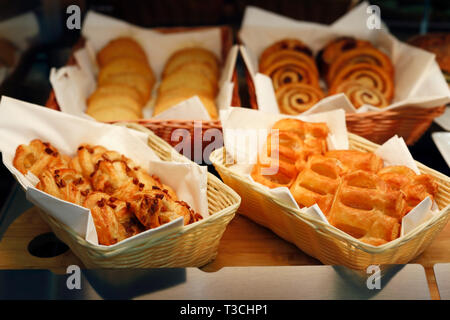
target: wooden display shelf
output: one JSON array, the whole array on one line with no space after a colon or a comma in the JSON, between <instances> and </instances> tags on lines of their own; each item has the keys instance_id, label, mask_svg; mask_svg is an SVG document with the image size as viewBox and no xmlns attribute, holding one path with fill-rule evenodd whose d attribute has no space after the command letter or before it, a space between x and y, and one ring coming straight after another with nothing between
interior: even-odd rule
<instances>
[{"instance_id":1,"label":"wooden display shelf","mask_svg":"<svg viewBox=\"0 0 450 320\"><path fill-rule=\"evenodd\" d=\"M307 255L293 245L283 240L269 230L256 224L245 217L237 214L227 228L221 241L216 259L200 269L207 272L213 272L229 266L272 266L295 265L320 265L321 262ZM40 217L35 207L25 212L11 224L0 242L0 269L48 269L58 273L65 273L67 266L74 264L82 266L82 262L69 250L58 256L50 258L41 258L33 256L28 250L28 245L32 239L41 234L52 231ZM417 258L410 262L424 265L431 296L433 300L440 299L433 271L433 264L444 262L450 262L450 223L443 230L437 237L429 248Z\"/></svg>"}]
</instances>

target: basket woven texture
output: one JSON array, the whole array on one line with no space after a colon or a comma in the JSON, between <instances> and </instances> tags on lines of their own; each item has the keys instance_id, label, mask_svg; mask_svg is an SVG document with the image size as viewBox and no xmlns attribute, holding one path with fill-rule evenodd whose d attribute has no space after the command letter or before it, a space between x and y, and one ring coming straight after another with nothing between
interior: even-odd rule
<instances>
[{"instance_id":1,"label":"basket woven texture","mask_svg":"<svg viewBox=\"0 0 450 320\"><path fill-rule=\"evenodd\" d=\"M384 111L375 111L350 114L346 114L346 122L348 131L358 135L376 143L382 144L395 135L402 136L408 145L412 145L422 136L432 123L433 119L443 114L445 110L445 106L439 106L430 108L412 107L404 107L396 109ZM246 69L246 79L249 92L249 98L252 109L258 109L255 87L251 77Z\"/></svg>"},{"instance_id":2,"label":"basket woven texture","mask_svg":"<svg viewBox=\"0 0 450 320\"><path fill-rule=\"evenodd\" d=\"M142 241L124 242L113 247L93 245L81 237L65 224L61 223L41 210L41 216L49 225L58 238L67 244L80 259L87 268L148 268L171 267L198 267L204 265L216 258L219 242L226 227L233 218L240 204L240 197L230 188L224 184L212 174L208 174L208 181L207 192L209 212L211 216L196 223L185 226L179 230L167 232L156 236L152 239L142 239ZM148 144L163 161L192 162L177 152L163 140L146 128L136 124L120 124L143 132L148 133Z\"/></svg>"},{"instance_id":3,"label":"basket woven texture","mask_svg":"<svg viewBox=\"0 0 450 320\"><path fill-rule=\"evenodd\" d=\"M271 196L264 187L249 180L230 169L230 165L225 162L226 152L224 147L213 152L210 158L223 181L240 195L242 200L239 212L257 223L270 229L282 238L294 244L302 251L328 265L343 265L353 269L365 269L368 265L377 264L405 264L422 253L445 226L450 216L450 178L417 162L420 171L433 176L439 186L439 191L435 199L440 209L439 213L426 223L423 224L404 236L379 247L372 246L365 244L334 227L301 213L299 210L288 207ZM353 134L349 134L350 149L365 151L373 151L379 146Z\"/></svg>"}]
</instances>

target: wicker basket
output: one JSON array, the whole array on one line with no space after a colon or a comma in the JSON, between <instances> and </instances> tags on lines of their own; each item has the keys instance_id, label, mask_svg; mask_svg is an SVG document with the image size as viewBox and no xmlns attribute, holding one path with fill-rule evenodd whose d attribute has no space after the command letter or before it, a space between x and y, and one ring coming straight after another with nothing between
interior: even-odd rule
<instances>
[{"instance_id":1,"label":"wicker basket","mask_svg":"<svg viewBox=\"0 0 450 320\"><path fill-rule=\"evenodd\" d=\"M65 242L81 260L87 268L124 268L197 267L202 266L214 259L217 254L219 242L228 223L232 220L240 203L240 197L233 191L212 174L208 174L208 186L207 190L208 202L208 208L211 216L194 224L184 226L181 230L169 231L150 240L146 239L129 244L129 242L113 247L92 245L71 229L44 212L40 211L42 217L49 225L58 238ZM128 127L148 133L148 144L163 161L191 162L187 158L177 153L163 140L144 127L134 124L124 124Z\"/></svg>"},{"instance_id":2,"label":"wicker basket","mask_svg":"<svg viewBox=\"0 0 450 320\"><path fill-rule=\"evenodd\" d=\"M192 137L194 137L194 128L201 128L201 136L198 132L195 136L195 138L203 142L203 133L209 129L217 129L221 130L221 122L218 120L203 121L193 120L170 120L148 119L140 119L132 122L146 127L155 132L158 136L162 138L172 146L176 145L180 141L172 141L171 137L174 130L179 129L188 129ZM233 33L231 28L227 26L220 26L222 46L222 59L224 62L233 44ZM176 28L162 28L152 29L163 33L186 32L196 30L204 30L211 27L178 27ZM231 106L241 106L241 101L240 100L237 73L235 69L232 78L234 85ZM55 95L54 90L51 90L45 106L55 110L61 110ZM72 49L72 53L83 47L85 42L85 38L81 38ZM73 53L68 60L67 65L75 65L76 61Z\"/></svg>"},{"instance_id":3,"label":"wicker basket","mask_svg":"<svg viewBox=\"0 0 450 320\"><path fill-rule=\"evenodd\" d=\"M347 114L346 119L347 127L348 131L363 137L373 142L381 144L385 142L393 136L396 135L403 137L405 141L408 145L412 145L422 136L432 123L433 119L441 115L445 110L445 105L431 108L411 107L396 108L398 109L383 111L374 111L361 113ZM249 94L250 104L253 109L258 109L256 94L254 84L248 70L246 70L246 77Z\"/></svg>"},{"instance_id":4,"label":"wicker basket","mask_svg":"<svg viewBox=\"0 0 450 320\"><path fill-rule=\"evenodd\" d=\"M426 223L420 226L405 236L380 247L375 247L365 244L332 226L303 214L297 209L290 208L272 197L263 186L249 181L231 170L223 161L227 151L223 148L213 152L210 158L225 183L236 191L242 197L242 202L239 212L256 222L270 229L284 239L294 244L304 252L318 259L324 264L335 265L342 265L354 269L363 269L372 264L406 264L424 251L446 224L450 216L450 178L419 163L418 166L421 172L432 175L436 180L439 186L439 191L436 197L436 202L441 210L436 216ZM379 146L353 134L349 134L350 144L350 149L365 151L373 151Z\"/></svg>"}]
</instances>

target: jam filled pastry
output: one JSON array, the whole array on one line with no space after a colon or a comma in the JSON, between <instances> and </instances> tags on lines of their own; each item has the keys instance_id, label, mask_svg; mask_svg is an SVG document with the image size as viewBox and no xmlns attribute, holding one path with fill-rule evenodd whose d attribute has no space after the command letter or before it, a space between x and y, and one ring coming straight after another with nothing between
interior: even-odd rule
<instances>
[{"instance_id":1,"label":"jam filled pastry","mask_svg":"<svg viewBox=\"0 0 450 320\"><path fill-rule=\"evenodd\" d=\"M341 54L358 48L365 47L370 47L372 46L370 42L356 39L351 37L339 37L329 42L322 50L320 50L316 58L318 65L320 69L320 73L324 76L327 74L329 67Z\"/></svg>"},{"instance_id":2,"label":"jam filled pastry","mask_svg":"<svg viewBox=\"0 0 450 320\"><path fill-rule=\"evenodd\" d=\"M309 207L315 204L317 204L325 215L327 215L330 209L335 194L340 182L340 177L342 170L339 162L337 159L329 158L319 155L312 155L307 162L306 168L299 173L296 179L290 188L291 193L300 207Z\"/></svg>"},{"instance_id":3,"label":"jam filled pastry","mask_svg":"<svg viewBox=\"0 0 450 320\"><path fill-rule=\"evenodd\" d=\"M367 64L374 65L382 69L392 78L394 77L394 68L390 59L388 56L379 50L371 46L366 46L352 50L351 50L340 55L331 65L328 73L326 78L328 83L331 83L336 76L340 71L340 70L346 66L354 64Z\"/></svg>"},{"instance_id":4,"label":"jam filled pastry","mask_svg":"<svg viewBox=\"0 0 450 320\"><path fill-rule=\"evenodd\" d=\"M354 150L331 150L325 153L326 158L327 157L338 159L340 162L344 173L359 170L363 170L368 172L377 173L383 166L383 160L379 157L373 153L369 152L365 152Z\"/></svg>"},{"instance_id":5,"label":"jam filled pastry","mask_svg":"<svg viewBox=\"0 0 450 320\"><path fill-rule=\"evenodd\" d=\"M369 105L381 108L388 106L388 102L385 97L380 91L373 87L367 86L357 81L344 81L339 85L331 89L336 91L329 91L329 95L340 93L344 93L356 109L360 108L363 105Z\"/></svg>"},{"instance_id":6,"label":"jam filled pastry","mask_svg":"<svg viewBox=\"0 0 450 320\"><path fill-rule=\"evenodd\" d=\"M321 100L324 96L323 92L319 88L305 84L299 83L293 83L280 87L276 92L276 97L279 109L281 113L286 114L294 115L299 114L309 109Z\"/></svg>"},{"instance_id":7,"label":"jam filled pastry","mask_svg":"<svg viewBox=\"0 0 450 320\"><path fill-rule=\"evenodd\" d=\"M344 67L337 74L333 80L329 90L331 92L336 92L336 88L345 81L356 81L371 88L374 88L381 92L389 103L391 102L394 95L394 85L393 80L389 74L383 69L375 65L363 63L359 64L351 64Z\"/></svg>"},{"instance_id":8,"label":"jam filled pastry","mask_svg":"<svg viewBox=\"0 0 450 320\"><path fill-rule=\"evenodd\" d=\"M386 182L388 186L394 190L398 190L402 192L406 201L406 214L428 196L433 202L438 190L438 186L431 176L425 174L417 175L414 171L407 167L403 166L392 166L381 169L377 174Z\"/></svg>"},{"instance_id":9,"label":"jam filled pastry","mask_svg":"<svg viewBox=\"0 0 450 320\"><path fill-rule=\"evenodd\" d=\"M342 181L338 188L328 216L328 220L330 224L358 239L379 245L393 240L399 237L401 219L403 215L405 203L400 192L396 191L390 190L384 181L375 174L364 171L358 170L343 176Z\"/></svg>"},{"instance_id":10,"label":"jam filled pastry","mask_svg":"<svg viewBox=\"0 0 450 320\"><path fill-rule=\"evenodd\" d=\"M67 157L60 154L57 149L53 147L50 143L36 139L31 141L29 145L21 145L17 148L13 162L14 167L19 170L22 174L26 174L29 172L33 173L37 178L48 168L52 168L67 167L67 164L70 159Z\"/></svg>"},{"instance_id":11,"label":"jam filled pastry","mask_svg":"<svg viewBox=\"0 0 450 320\"><path fill-rule=\"evenodd\" d=\"M317 75L312 67L308 64L302 61L293 59L284 59L276 62L269 66L263 73L269 76L272 80L273 86L276 92L280 88L285 85L296 83L300 83L310 85L319 88L319 80Z\"/></svg>"},{"instance_id":12,"label":"jam filled pastry","mask_svg":"<svg viewBox=\"0 0 450 320\"><path fill-rule=\"evenodd\" d=\"M86 198L92 190L91 183L78 172L72 169L66 168L64 169L48 169L43 171L39 178L40 182L36 186L36 188L58 198L78 205L83 206Z\"/></svg>"}]
</instances>

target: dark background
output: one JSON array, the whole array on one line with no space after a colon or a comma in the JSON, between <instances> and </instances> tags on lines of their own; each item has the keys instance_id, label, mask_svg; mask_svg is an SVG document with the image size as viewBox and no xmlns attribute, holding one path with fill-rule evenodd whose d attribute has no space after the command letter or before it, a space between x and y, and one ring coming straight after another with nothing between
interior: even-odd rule
<instances>
[{"instance_id":1,"label":"dark background","mask_svg":"<svg viewBox=\"0 0 450 320\"><path fill-rule=\"evenodd\" d=\"M235 32L238 32L246 5L253 5L299 20L311 21L328 24L334 21L350 9L359 3L359 1L339 0L265 0L261 1L249 0L218 0L196 1L192 0L118 1L81 0L63 1L48 0L12 1L0 0L0 21L31 11L35 14L39 22L39 36L31 41L29 49L23 54L20 62L16 69L0 87L0 95L6 95L37 104L44 105L51 89L48 78L51 67L59 67L65 64L70 54L72 47L80 35L80 30L67 30L66 25L67 14L66 9L69 5L76 4L81 8L83 14L89 9L112 16L143 27L222 25L231 25ZM388 1L370 1L380 7L382 20L386 23L392 33L400 39L406 40L415 34L438 31L450 31L450 1L446 0L411 1L401 0L390 0ZM449 176L450 170L431 139L430 133L444 130L434 123L427 133L410 149L415 159ZM9 172L0 163L0 209L15 182ZM242 105L249 106L245 80L239 82ZM242 60L238 60L237 68L242 80L244 73Z\"/></svg>"}]
</instances>

